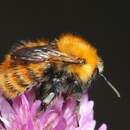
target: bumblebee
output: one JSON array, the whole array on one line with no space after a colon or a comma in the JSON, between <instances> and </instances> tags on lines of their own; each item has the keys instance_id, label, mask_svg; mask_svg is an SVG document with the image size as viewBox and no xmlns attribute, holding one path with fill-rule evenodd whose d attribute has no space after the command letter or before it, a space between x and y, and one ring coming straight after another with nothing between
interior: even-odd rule
<instances>
[{"instance_id":1,"label":"bumblebee","mask_svg":"<svg viewBox=\"0 0 130 130\"><path fill-rule=\"evenodd\" d=\"M23 42L16 46L12 47L11 51L6 55L5 60L1 63L0 68L0 88L4 96L8 98L13 98L18 95L23 93L29 89L33 88L40 87L39 91L43 96L45 103L52 99L55 95L60 94L68 95L73 94L80 94L86 91L94 77L98 74L102 76L113 90L116 92L117 96L120 96L118 92L110 82L106 78L103 74L103 62L97 53L97 50L87 41L79 36L72 34L65 34L60 36L58 40L57 40L52 44L47 41L43 40Z\"/></svg>"}]
</instances>

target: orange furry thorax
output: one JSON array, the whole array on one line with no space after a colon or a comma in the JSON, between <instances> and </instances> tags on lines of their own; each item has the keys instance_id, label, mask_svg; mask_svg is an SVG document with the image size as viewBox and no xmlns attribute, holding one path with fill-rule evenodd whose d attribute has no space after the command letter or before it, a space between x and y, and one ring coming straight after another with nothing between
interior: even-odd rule
<instances>
[{"instance_id":1,"label":"orange furry thorax","mask_svg":"<svg viewBox=\"0 0 130 130\"><path fill-rule=\"evenodd\" d=\"M97 67L97 66L101 61L100 62L100 57L98 56L97 51L94 47L91 46L89 42L78 36L76 36L71 34L67 34L62 36L61 36L57 43L58 47L60 51L68 54L69 55L76 57L85 59L86 63L82 65L74 65L76 64L70 65L68 66L67 70L69 73L73 73L78 75L80 79L84 82L88 81L91 77L93 73Z\"/></svg>"}]
</instances>

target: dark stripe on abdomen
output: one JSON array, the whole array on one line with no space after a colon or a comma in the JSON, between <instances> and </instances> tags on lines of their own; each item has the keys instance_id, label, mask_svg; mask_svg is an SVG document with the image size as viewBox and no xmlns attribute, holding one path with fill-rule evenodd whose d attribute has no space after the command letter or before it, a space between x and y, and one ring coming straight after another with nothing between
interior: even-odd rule
<instances>
[{"instance_id":1,"label":"dark stripe on abdomen","mask_svg":"<svg viewBox=\"0 0 130 130\"><path fill-rule=\"evenodd\" d=\"M15 87L9 80L8 73L6 74L5 72L4 76L5 80L5 86L7 89L10 94L11 92L11 95L15 95L15 96L21 93L15 88Z\"/></svg>"},{"instance_id":2,"label":"dark stripe on abdomen","mask_svg":"<svg viewBox=\"0 0 130 130\"><path fill-rule=\"evenodd\" d=\"M34 81L39 79L39 76L38 78L37 74L31 67L27 66L26 65L26 70L27 68L29 78Z\"/></svg>"},{"instance_id":3,"label":"dark stripe on abdomen","mask_svg":"<svg viewBox=\"0 0 130 130\"><path fill-rule=\"evenodd\" d=\"M29 84L29 82L28 84L24 77L24 75L19 73L19 68L18 67L20 66L15 63L12 64L13 68L12 66L13 72L13 76L16 80L17 84L24 88L26 88Z\"/></svg>"},{"instance_id":4,"label":"dark stripe on abdomen","mask_svg":"<svg viewBox=\"0 0 130 130\"><path fill-rule=\"evenodd\" d=\"M13 75L16 79L17 84L24 88L26 88L29 84L24 80L23 76L22 76L16 72L14 72Z\"/></svg>"}]
</instances>

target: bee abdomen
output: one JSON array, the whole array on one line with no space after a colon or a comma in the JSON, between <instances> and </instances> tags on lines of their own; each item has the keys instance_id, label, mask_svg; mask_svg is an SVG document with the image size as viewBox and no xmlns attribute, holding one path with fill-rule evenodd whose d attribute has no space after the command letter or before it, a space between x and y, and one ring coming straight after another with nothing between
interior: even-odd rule
<instances>
[{"instance_id":1,"label":"bee abdomen","mask_svg":"<svg viewBox=\"0 0 130 130\"><path fill-rule=\"evenodd\" d=\"M29 78L34 81L38 80L39 78L37 74L34 70L34 69L29 66L26 66L26 70L27 68ZM40 75L40 77L41 77L41 76Z\"/></svg>"},{"instance_id":2,"label":"bee abdomen","mask_svg":"<svg viewBox=\"0 0 130 130\"><path fill-rule=\"evenodd\" d=\"M5 86L9 94L9 95L6 95L10 97L10 95L12 95L11 97L15 97L17 95L21 94L26 90L27 86L28 85L24 86L21 84L20 84L18 80L15 76L13 72L13 71L9 72L4 74L5 81L3 82L5 82Z\"/></svg>"},{"instance_id":3,"label":"bee abdomen","mask_svg":"<svg viewBox=\"0 0 130 130\"><path fill-rule=\"evenodd\" d=\"M14 76L17 83L19 85L24 88L25 87L27 87L29 85L28 82L25 81L22 75L20 75L16 72L14 72Z\"/></svg>"},{"instance_id":4,"label":"bee abdomen","mask_svg":"<svg viewBox=\"0 0 130 130\"><path fill-rule=\"evenodd\" d=\"M47 66L47 63L44 63L42 62L38 64L28 64L30 65L26 66L27 72L28 70L28 75L31 80L35 80L36 81L41 79L41 77L42 79L44 75L44 71Z\"/></svg>"}]
</instances>

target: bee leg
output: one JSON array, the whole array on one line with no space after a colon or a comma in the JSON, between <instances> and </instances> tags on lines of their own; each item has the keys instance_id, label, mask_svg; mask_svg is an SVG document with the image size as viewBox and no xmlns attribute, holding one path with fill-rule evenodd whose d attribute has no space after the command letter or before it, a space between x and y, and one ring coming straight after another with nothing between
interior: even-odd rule
<instances>
[{"instance_id":1,"label":"bee leg","mask_svg":"<svg viewBox=\"0 0 130 130\"><path fill-rule=\"evenodd\" d=\"M49 105L54 98L55 97L55 93L54 92L50 92L49 95L42 100L44 102L42 103L46 105L45 106Z\"/></svg>"}]
</instances>

